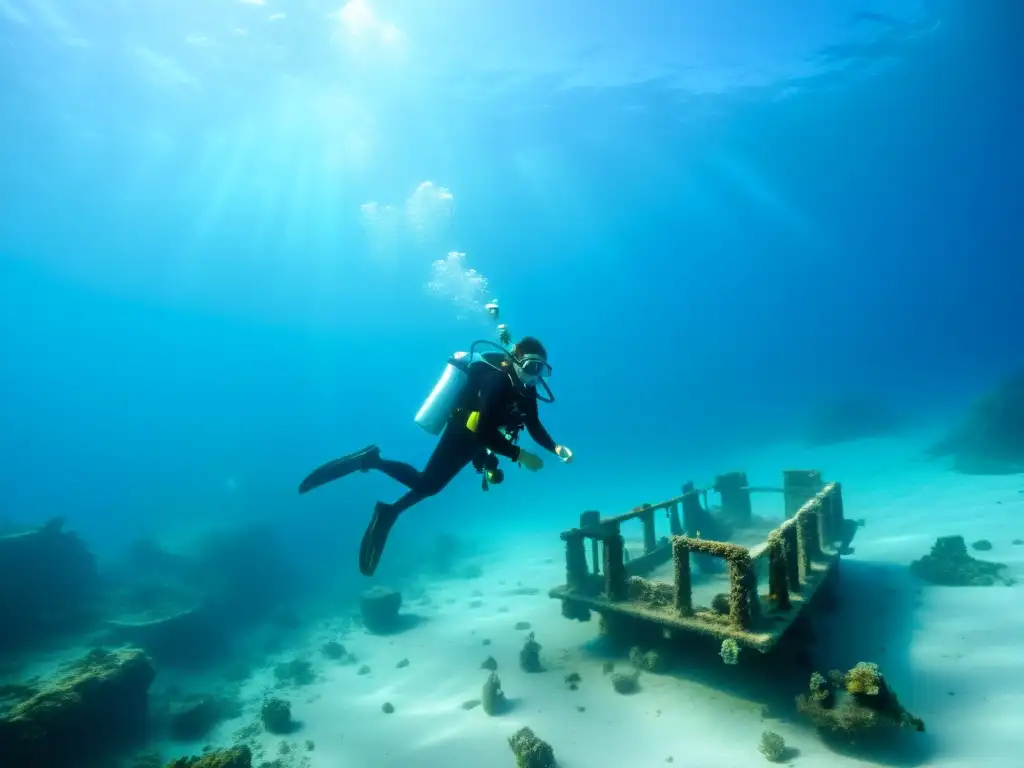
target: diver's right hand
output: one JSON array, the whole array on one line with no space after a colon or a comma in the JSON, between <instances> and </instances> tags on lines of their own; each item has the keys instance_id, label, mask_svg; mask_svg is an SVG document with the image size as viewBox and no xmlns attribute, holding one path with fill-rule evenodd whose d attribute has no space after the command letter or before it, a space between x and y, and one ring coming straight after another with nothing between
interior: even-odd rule
<instances>
[{"instance_id":1,"label":"diver's right hand","mask_svg":"<svg viewBox=\"0 0 1024 768\"><path fill-rule=\"evenodd\" d=\"M543 466L543 460L536 454L521 448L517 462L526 470L533 472L540 470Z\"/></svg>"}]
</instances>

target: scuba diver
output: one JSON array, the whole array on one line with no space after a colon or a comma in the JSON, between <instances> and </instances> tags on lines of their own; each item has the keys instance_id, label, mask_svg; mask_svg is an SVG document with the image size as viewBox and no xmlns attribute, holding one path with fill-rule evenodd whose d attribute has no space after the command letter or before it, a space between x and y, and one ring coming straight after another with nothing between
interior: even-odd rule
<instances>
[{"instance_id":1,"label":"scuba diver","mask_svg":"<svg viewBox=\"0 0 1024 768\"><path fill-rule=\"evenodd\" d=\"M468 354L460 353L451 358L437 385L416 416L416 422L433 435L442 435L422 471L406 463L383 458L376 444L323 465L312 472L299 486L300 495L358 471L377 470L409 488L394 504L377 503L361 544L359 566L364 576L371 576L379 564L389 533L402 512L441 491L470 463L484 476L483 485L500 483L504 475L497 466L499 455L534 473L543 467L542 457L517 445L518 434L524 427L536 443L566 463L572 461L572 451L555 442L539 420L538 401L551 402L555 400L545 382L551 372L546 350L538 339L526 336L510 349L487 341L476 341ZM498 326L503 346L510 341L506 326ZM497 302L490 303L487 310L497 317ZM492 346L496 351L476 352L480 346Z\"/></svg>"}]
</instances>

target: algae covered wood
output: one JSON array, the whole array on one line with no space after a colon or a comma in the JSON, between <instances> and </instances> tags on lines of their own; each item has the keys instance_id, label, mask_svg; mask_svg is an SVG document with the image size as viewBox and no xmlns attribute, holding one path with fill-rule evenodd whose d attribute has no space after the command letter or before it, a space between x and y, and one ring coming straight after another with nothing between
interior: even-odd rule
<instances>
[{"instance_id":1,"label":"algae covered wood","mask_svg":"<svg viewBox=\"0 0 1024 768\"><path fill-rule=\"evenodd\" d=\"M709 635L767 653L772 648L823 588L827 588L839 563L848 529L844 518L840 484L822 484L818 471L788 471L784 476L791 487L795 478L800 478L802 491L818 488L797 511L789 513L761 544L749 548L735 543L675 534L645 556L663 553L675 560L673 584L648 581L626 565L627 578L623 584L618 548L622 538L617 529L624 520L639 518L645 523L645 545L650 541L646 519L651 509L671 510L676 503L697 500L697 491L687 486L684 496L656 505L643 505L632 512L583 529L573 529L560 535L569 548L581 549L586 538L601 540L612 567L603 579L578 577L550 590L549 596L562 601L564 617L587 621L592 610L607 618L627 618L672 632ZM727 565L729 591L723 598L726 609L694 605L691 555L719 559ZM731 473L729 486L733 493L748 489L744 473ZM765 592L760 589L757 570L766 566Z\"/></svg>"}]
</instances>

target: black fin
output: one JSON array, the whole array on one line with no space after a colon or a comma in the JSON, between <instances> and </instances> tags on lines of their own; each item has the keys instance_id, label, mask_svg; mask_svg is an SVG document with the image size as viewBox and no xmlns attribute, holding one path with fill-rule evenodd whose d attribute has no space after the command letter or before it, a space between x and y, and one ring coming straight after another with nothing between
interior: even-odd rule
<instances>
[{"instance_id":1,"label":"black fin","mask_svg":"<svg viewBox=\"0 0 1024 768\"><path fill-rule=\"evenodd\" d=\"M390 532L398 516L394 511L394 506L379 502L375 506L373 515L361 542L359 568L362 574L368 577L373 575L380 561Z\"/></svg>"},{"instance_id":2,"label":"black fin","mask_svg":"<svg viewBox=\"0 0 1024 768\"><path fill-rule=\"evenodd\" d=\"M342 478L359 470L366 471L368 462L374 454L379 454L379 448L373 444L359 451L326 463L316 469L303 480L299 487L299 494L303 494L327 483Z\"/></svg>"}]
</instances>

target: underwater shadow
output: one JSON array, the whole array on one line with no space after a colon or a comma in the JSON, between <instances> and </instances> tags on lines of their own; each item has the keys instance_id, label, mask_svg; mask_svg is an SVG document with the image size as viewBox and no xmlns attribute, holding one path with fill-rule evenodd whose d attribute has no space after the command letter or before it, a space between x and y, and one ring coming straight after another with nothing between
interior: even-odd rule
<instances>
[{"instance_id":1,"label":"underwater shadow","mask_svg":"<svg viewBox=\"0 0 1024 768\"><path fill-rule=\"evenodd\" d=\"M642 672L640 684L646 674L659 674L697 683L749 702L761 704L766 719L785 720L805 732L807 740L818 740L836 752L867 759L892 768L915 768L929 763L936 749L933 736L897 729L873 732L870 745L857 744L855 748L818 734L812 723L797 712L796 697L808 691L810 676L816 671L826 675L831 669L846 670L863 661L876 662L898 696L914 687L909 657L921 587L904 566L842 560L835 585L834 600L820 591L811 607L789 629L774 649L767 655L743 648L736 664L726 664L720 656L721 641L700 635L675 638L669 645L655 646L663 658L665 672ZM583 646L588 655L620 662L629 649L613 645L607 638L598 637ZM913 713L914 703L900 700Z\"/></svg>"},{"instance_id":2,"label":"underwater shadow","mask_svg":"<svg viewBox=\"0 0 1024 768\"><path fill-rule=\"evenodd\" d=\"M814 639L808 648L816 671L826 674L831 670L848 670L860 662L875 662L903 705L914 714L915 704L907 701L908 693L916 688L911 660L911 650L923 586L904 565L843 559L835 600L813 614ZM915 733L905 729L893 728L873 730L869 739L852 743L841 738L821 736L821 741L834 752L896 768L913 768L931 763L937 748L936 738L928 732ZM784 715L805 727L809 737L816 731L796 711L791 698ZM808 687L805 681L801 693Z\"/></svg>"},{"instance_id":3,"label":"underwater shadow","mask_svg":"<svg viewBox=\"0 0 1024 768\"><path fill-rule=\"evenodd\" d=\"M281 726L274 733L274 735L293 735L302 730L305 726L304 721L298 720L292 720L287 725Z\"/></svg>"},{"instance_id":4,"label":"underwater shadow","mask_svg":"<svg viewBox=\"0 0 1024 768\"><path fill-rule=\"evenodd\" d=\"M364 626L364 630L368 635L379 636L393 636L416 628L430 620L427 617L419 614L411 613L399 613L387 627L379 628L372 630Z\"/></svg>"},{"instance_id":5,"label":"underwater shadow","mask_svg":"<svg viewBox=\"0 0 1024 768\"><path fill-rule=\"evenodd\" d=\"M499 710L495 712L495 716L503 716L513 714L522 709L524 703L524 699L517 697L506 697L503 702Z\"/></svg>"},{"instance_id":6,"label":"underwater shadow","mask_svg":"<svg viewBox=\"0 0 1024 768\"><path fill-rule=\"evenodd\" d=\"M850 667L859 661L872 661L878 664L882 671L896 680L909 676L910 652L917 612L923 587L904 565L859 562L855 560L845 560L842 565L841 580L838 586L838 599L832 611L820 613L815 619L817 641L814 646L814 659L818 665L829 669Z\"/></svg>"}]
</instances>

